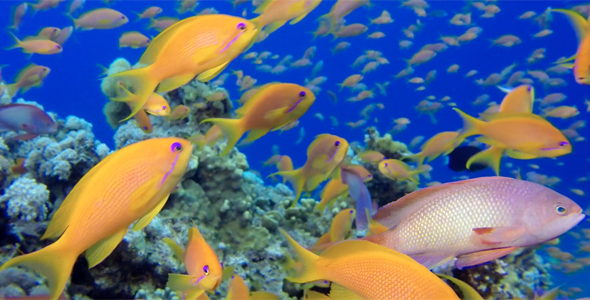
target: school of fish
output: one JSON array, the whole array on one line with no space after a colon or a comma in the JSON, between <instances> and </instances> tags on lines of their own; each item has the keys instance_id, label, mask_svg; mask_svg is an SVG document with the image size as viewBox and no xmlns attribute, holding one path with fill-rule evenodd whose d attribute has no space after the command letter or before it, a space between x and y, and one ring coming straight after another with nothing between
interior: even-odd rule
<instances>
[{"instance_id":1,"label":"school of fish","mask_svg":"<svg viewBox=\"0 0 590 300\"><path fill-rule=\"evenodd\" d=\"M218 155L229 155L233 148L263 139L279 138L282 132L299 126L301 117L324 100L368 103L363 109L356 106L361 118L344 123L353 130L377 120L373 113L393 106L386 97L398 83L413 87L420 98L437 76L436 69L425 73L424 66L446 49L461 46L481 36L484 29L475 24L475 19L490 19L501 13L502 1L465 1L461 14L433 9L427 0L398 1L392 6L368 0L229 0L244 12L218 13L213 7L194 14L198 0L180 0L175 14L153 5L136 14L139 22L150 22L148 29L160 32L154 36L136 31L123 32L117 46L143 50L136 66L129 70L104 76L116 83L117 95L109 100L126 104L132 112L120 122L131 120L145 133L153 132L151 118L164 118L171 122L188 118L193 111L187 106L170 107L164 95L194 80L219 85L225 84L230 65L241 96L231 118L205 118L201 123L209 131L188 137L153 138L127 146L108 155L78 181L54 214L42 238L54 241L38 251L16 256L0 265L0 271L23 265L45 276L51 299L61 299L77 258L84 253L90 269L100 264L120 243L129 229L140 231L161 211L188 168L194 150L225 141ZM288 281L328 288L326 292L305 287L304 299L483 299L476 288L450 276L433 273L433 269L447 264L460 269L484 264L525 247L551 245L567 232L579 239L590 238L590 230L569 232L586 217L583 208L570 198L551 189L547 178L533 172L526 179L501 176L502 159L531 160L562 157L580 150L574 145L585 140L576 130L585 126L584 119L563 130L552 124L552 118L570 119L581 113L576 106L560 105L567 95L547 92L550 88L567 84L560 76L572 73L575 83L590 86L590 3L566 8L548 8L542 12L524 11L515 22L528 21L541 29L530 38L539 39L569 28L549 25L561 17L571 24L577 38L577 48L562 47L563 56L545 70L514 71L517 63L472 83L483 87L496 86L505 96L494 103L486 93L472 101L479 115L463 112L474 108L451 101L451 97L426 96L416 104L405 103L437 125L439 132L424 142L424 135L407 142L410 149L422 144L416 153L392 158L327 131L315 137L307 148L305 164L296 163L287 155L276 153L263 164L278 169L267 177L289 183L295 193L290 206L297 206L301 197L322 189L314 211L318 215L338 209L327 232L311 245L301 245L289 235L289 228L279 229L290 249L281 265ZM31 62L38 56L67 55L67 39L86 30L111 30L132 25L125 13L116 9L116 3L69 1L66 14L71 18L71 27L43 27L34 35L24 36L19 30L21 23L34 16L29 11L49 13L67 5L61 0L40 0L36 3L13 3L12 24L7 34L14 42L6 51L22 51L30 60L11 83L4 83L0 72L0 96L16 97L32 88L41 88L51 68ZM300 59L263 51L265 40L289 26L312 21L309 14L322 10L313 39L331 35L336 41L331 54L336 55L350 48L350 38L364 35L368 39L392 39L391 44L408 53L403 70L391 70L392 79L380 83L368 81L369 73L391 64L381 51L368 49L351 64L354 70L341 71L342 80L332 88L321 87L328 78L320 75L325 61L313 61L317 47L309 47ZM187 274L169 274L166 286L186 299L206 299L225 281L230 281L226 299L280 299L265 291L251 291L231 266L224 266L195 224L188 231L188 244L182 247L170 236L161 240L185 266ZM58 127L51 115L35 105L15 103L0 106L0 132L17 131L16 140L27 140L56 132ZM426 186L378 208L366 184L377 176L418 186L422 178L428 181ZM453 170L473 172L490 167L497 176L470 179L466 176L445 184L430 180L431 161L446 155ZM238 68L237 58L242 57L242 64L252 62L258 71L278 76L290 69L312 68L306 82L261 82ZM440 33L440 39L418 47L413 39L431 19L443 19L454 27L467 29L459 36ZM543 248L565 273L580 270L590 262L554 247ZM439 123L436 114L446 106L452 108L463 125L459 130ZM416 19L402 29L403 39L392 38L395 10ZM515 35L507 34L489 40L493 47L514 47L526 41ZM396 117L390 134L399 134L413 123L408 117ZM346 18L368 8L369 20L363 23L346 23ZM206 103L229 99L229 92L217 92L206 96ZM535 50L526 60L530 65L544 58L545 48ZM335 203L350 196L354 206L340 209ZM456 63L442 71L452 75L464 70ZM556 289L534 299L554 299L560 289ZM535 99L535 85L544 87L544 99ZM22 160L11 170L26 173ZM590 242L580 243L580 251L590 252ZM465 71L464 79L477 75L478 69ZM340 123L334 115L329 116L333 128ZM582 189L572 189L573 194L584 196ZM323 113L312 116L323 122ZM306 134L300 126L300 141ZM96 7L80 13L84 6Z\"/></svg>"}]
</instances>

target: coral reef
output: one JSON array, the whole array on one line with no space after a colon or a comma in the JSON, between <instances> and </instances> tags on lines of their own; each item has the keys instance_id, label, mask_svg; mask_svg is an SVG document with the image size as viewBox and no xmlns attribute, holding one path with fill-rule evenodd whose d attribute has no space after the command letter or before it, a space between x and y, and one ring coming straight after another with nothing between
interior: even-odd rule
<instances>
[{"instance_id":1,"label":"coral reef","mask_svg":"<svg viewBox=\"0 0 590 300\"><path fill-rule=\"evenodd\" d=\"M413 191L417 190L416 184L406 181L392 180L382 175L376 166L363 162L363 166L373 175L373 179L366 183L372 198L380 207L392 202ZM409 154L407 147L404 143L393 141L391 135L387 133L382 137L374 126L366 129L365 139L364 139L366 150L374 150L380 152L388 158L395 159L400 159Z\"/></svg>"},{"instance_id":2,"label":"coral reef","mask_svg":"<svg viewBox=\"0 0 590 300\"><path fill-rule=\"evenodd\" d=\"M463 270L453 270L452 274L453 276L466 282L478 290L484 299L502 299L527 298L526 289L539 289L548 290L552 285L549 273L550 265L543 261L542 257L536 253L536 248L522 248L501 259L497 259L486 264L468 268Z\"/></svg>"}]
</instances>

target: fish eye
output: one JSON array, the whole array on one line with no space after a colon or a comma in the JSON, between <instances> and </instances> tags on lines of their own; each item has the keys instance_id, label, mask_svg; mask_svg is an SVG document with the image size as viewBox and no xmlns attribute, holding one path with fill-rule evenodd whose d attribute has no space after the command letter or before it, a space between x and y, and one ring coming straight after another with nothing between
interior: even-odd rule
<instances>
[{"instance_id":1,"label":"fish eye","mask_svg":"<svg viewBox=\"0 0 590 300\"><path fill-rule=\"evenodd\" d=\"M121 16L121 19L125 19L126 17L125 16Z\"/></svg>"},{"instance_id":2,"label":"fish eye","mask_svg":"<svg viewBox=\"0 0 590 300\"><path fill-rule=\"evenodd\" d=\"M182 151L182 145L178 142L176 142L171 145L171 150L174 154L174 152L178 152Z\"/></svg>"},{"instance_id":3,"label":"fish eye","mask_svg":"<svg viewBox=\"0 0 590 300\"><path fill-rule=\"evenodd\" d=\"M167 110L165 109L168 107L164 106L162 108L163 110Z\"/></svg>"},{"instance_id":4,"label":"fish eye","mask_svg":"<svg viewBox=\"0 0 590 300\"><path fill-rule=\"evenodd\" d=\"M569 145L569 143L565 141L563 141L559 143L560 146L564 146Z\"/></svg>"},{"instance_id":5,"label":"fish eye","mask_svg":"<svg viewBox=\"0 0 590 300\"><path fill-rule=\"evenodd\" d=\"M237 28L241 30L245 30L246 28L246 24L242 23L239 23L237 26Z\"/></svg>"},{"instance_id":6,"label":"fish eye","mask_svg":"<svg viewBox=\"0 0 590 300\"><path fill-rule=\"evenodd\" d=\"M350 214L354 213L354 210L350 210L349 214L350 212Z\"/></svg>"},{"instance_id":7,"label":"fish eye","mask_svg":"<svg viewBox=\"0 0 590 300\"><path fill-rule=\"evenodd\" d=\"M527 91L529 92L534 88L532 86L528 86Z\"/></svg>"},{"instance_id":8,"label":"fish eye","mask_svg":"<svg viewBox=\"0 0 590 300\"><path fill-rule=\"evenodd\" d=\"M566 208L563 206L559 205L555 207L555 212L560 215L565 215L567 212L567 208Z\"/></svg>"},{"instance_id":9,"label":"fish eye","mask_svg":"<svg viewBox=\"0 0 590 300\"><path fill-rule=\"evenodd\" d=\"M221 267L224 268L224 267L223 263L220 263Z\"/></svg>"},{"instance_id":10,"label":"fish eye","mask_svg":"<svg viewBox=\"0 0 590 300\"><path fill-rule=\"evenodd\" d=\"M203 268L203 273L204 271L205 275L209 275L209 269L208 265L205 265Z\"/></svg>"},{"instance_id":11,"label":"fish eye","mask_svg":"<svg viewBox=\"0 0 590 300\"><path fill-rule=\"evenodd\" d=\"M56 45L55 48L57 49L61 49L61 46L60 45Z\"/></svg>"},{"instance_id":12,"label":"fish eye","mask_svg":"<svg viewBox=\"0 0 590 300\"><path fill-rule=\"evenodd\" d=\"M383 163L385 164L383 165L387 167L388 165L388 163Z\"/></svg>"},{"instance_id":13,"label":"fish eye","mask_svg":"<svg viewBox=\"0 0 590 300\"><path fill-rule=\"evenodd\" d=\"M148 129L147 126L144 126L143 129L146 130Z\"/></svg>"},{"instance_id":14,"label":"fish eye","mask_svg":"<svg viewBox=\"0 0 590 300\"><path fill-rule=\"evenodd\" d=\"M339 141L336 141L334 145L337 147L341 144L340 143Z\"/></svg>"},{"instance_id":15,"label":"fish eye","mask_svg":"<svg viewBox=\"0 0 590 300\"><path fill-rule=\"evenodd\" d=\"M306 92L305 91L301 91L299 94L299 97L305 97L306 96Z\"/></svg>"},{"instance_id":16,"label":"fish eye","mask_svg":"<svg viewBox=\"0 0 590 300\"><path fill-rule=\"evenodd\" d=\"M367 177L371 177L373 176L369 174Z\"/></svg>"}]
</instances>

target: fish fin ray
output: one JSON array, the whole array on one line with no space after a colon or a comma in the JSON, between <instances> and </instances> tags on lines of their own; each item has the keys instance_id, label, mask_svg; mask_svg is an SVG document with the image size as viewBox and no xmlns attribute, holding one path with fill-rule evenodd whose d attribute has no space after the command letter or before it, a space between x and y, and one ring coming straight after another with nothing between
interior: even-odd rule
<instances>
[{"instance_id":1,"label":"fish fin ray","mask_svg":"<svg viewBox=\"0 0 590 300\"><path fill-rule=\"evenodd\" d=\"M194 284L196 278L192 275L176 274L169 273L168 276L168 280L165 286L173 290L179 292L189 292L199 288Z\"/></svg>"},{"instance_id":2,"label":"fish fin ray","mask_svg":"<svg viewBox=\"0 0 590 300\"><path fill-rule=\"evenodd\" d=\"M209 122L213 123L218 126L227 140L225 149L220 153L220 156L224 156L228 154L235 146L246 130L242 124L241 119L212 118L210 119L206 119L200 122L202 123Z\"/></svg>"},{"instance_id":3,"label":"fish fin ray","mask_svg":"<svg viewBox=\"0 0 590 300\"><path fill-rule=\"evenodd\" d=\"M229 61L218 66L205 71L201 73L197 76L197 80L201 81L202 82L207 82L211 80L221 73L228 65Z\"/></svg>"},{"instance_id":4,"label":"fish fin ray","mask_svg":"<svg viewBox=\"0 0 590 300\"><path fill-rule=\"evenodd\" d=\"M330 291L328 295L330 299L337 300L364 300L366 299L356 293L342 286L335 283L332 283L330 287Z\"/></svg>"},{"instance_id":5,"label":"fish fin ray","mask_svg":"<svg viewBox=\"0 0 590 300\"><path fill-rule=\"evenodd\" d=\"M185 250L179 245L171 239L169 238L165 238L161 240L167 245L168 245L175 257L180 260L183 261L184 252Z\"/></svg>"},{"instance_id":6,"label":"fish fin ray","mask_svg":"<svg viewBox=\"0 0 590 300\"><path fill-rule=\"evenodd\" d=\"M161 210L164 206L168 200L169 194L168 194L160 201L159 201L157 205L145 215L136 221L131 230L138 231L149 225L149 224Z\"/></svg>"},{"instance_id":7,"label":"fish fin ray","mask_svg":"<svg viewBox=\"0 0 590 300\"><path fill-rule=\"evenodd\" d=\"M460 269L471 266L477 265L505 256L518 249L518 247L508 247L506 248L501 248L481 251L463 255L459 257L455 264L456 267Z\"/></svg>"},{"instance_id":8,"label":"fish fin ray","mask_svg":"<svg viewBox=\"0 0 590 300\"><path fill-rule=\"evenodd\" d=\"M503 154L505 150L504 148L493 146L489 147L489 148L474 155L468 160L466 164L466 168L469 169L474 164L482 164L491 167L494 171L497 176L499 176L500 170L500 165Z\"/></svg>"},{"instance_id":9,"label":"fish fin ray","mask_svg":"<svg viewBox=\"0 0 590 300\"><path fill-rule=\"evenodd\" d=\"M474 228L473 231L477 237L482 243L487 245L491 245L509 242L513 242L517 240L522 237L526 233L526 229L521 226L512 226L510 227L492 227Z\"/></svg>"},{"instance_id":10,"label":"fish fin ray","mask_svg":"<svg viewBox=\"0 0 590 300\"><path fill-rule=\"evenodd\" d=\"M195 78L194 74L188 73L168 78L160 82L156 89L156 92L159 93L167 92L178 88L188 83L194 79L192 78Z\"/></svg>"},{"instance_id":11,"label":"fish fin ray","mask_svg":"<svg viewBox=\"0 0 590 300\"><path fill-rule=\"evenodd\" d=\"M85 255L88 262L88 267L89 269L95 266L101 262L112 253L112 252L122 240L127 232L127 228L125 228L112 235L101 240L86 250Z\"/></svg>"}]
</instances>

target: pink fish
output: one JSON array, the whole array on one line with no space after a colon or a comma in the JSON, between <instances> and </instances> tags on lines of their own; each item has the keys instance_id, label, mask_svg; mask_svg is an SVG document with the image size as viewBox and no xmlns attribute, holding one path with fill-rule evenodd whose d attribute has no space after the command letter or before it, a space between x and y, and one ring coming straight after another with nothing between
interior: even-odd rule
<instances>
[{"instance_id":1,"label":"pink fish","mask_svg":"<svg viewBox=\"0 0 590 300\"><path fill-rule=\"evenodd\" d=\"M52 133L57 131L57 127L53 119L42 110L33 105L21 104L10 104L8 105L0 106L0 132L13 131L23 131L27 132L14 138L16 139L23 140L28 140L33 138L40 134Z\"/></svg>"},{"instance_id":2,"label":"pink fish","mask_svg":"<svg viewBox=\"0 0 590 300\"><path fill-rule=\"evenodd\" d=\"M118 11L108 8L99 8L87 12L83 14L77 19L73 19L75 29L89 30L94 29L111 29L116 28L128 23L128 19L125 15Z\"/></svg>"},{"instance_id":3,"label":"pink fish","mask_svg":"<svg viewBox=\"0 0 590 300\"><path fill-rule=\"evenodd\" d=\"M454 266L461 268L481 264L506 255L519 248L541 244L558 237L577 225L585 216L582 212L582 208L570 199L544 186L532 182L503 177L483 177L475 179L453 182L421 189L383 207L375 215L373 219L390 229L384 233L363 238L370 241L393 249L409 256L430 269L458 258Z\"/></svg>"},{"instance_id":4,"label":"pink fish","mask_svg":"<svg viewBox=\"0 0 590 300\"><path fill-rule=\"evenodd\" d=\"M20 25L22 21L23 16L25 15L27 11L28 5L27 3L22 3L15 9L13 17L13 24L10 28L17 30L18 30Z\"/></svg>"}]
</instances>

